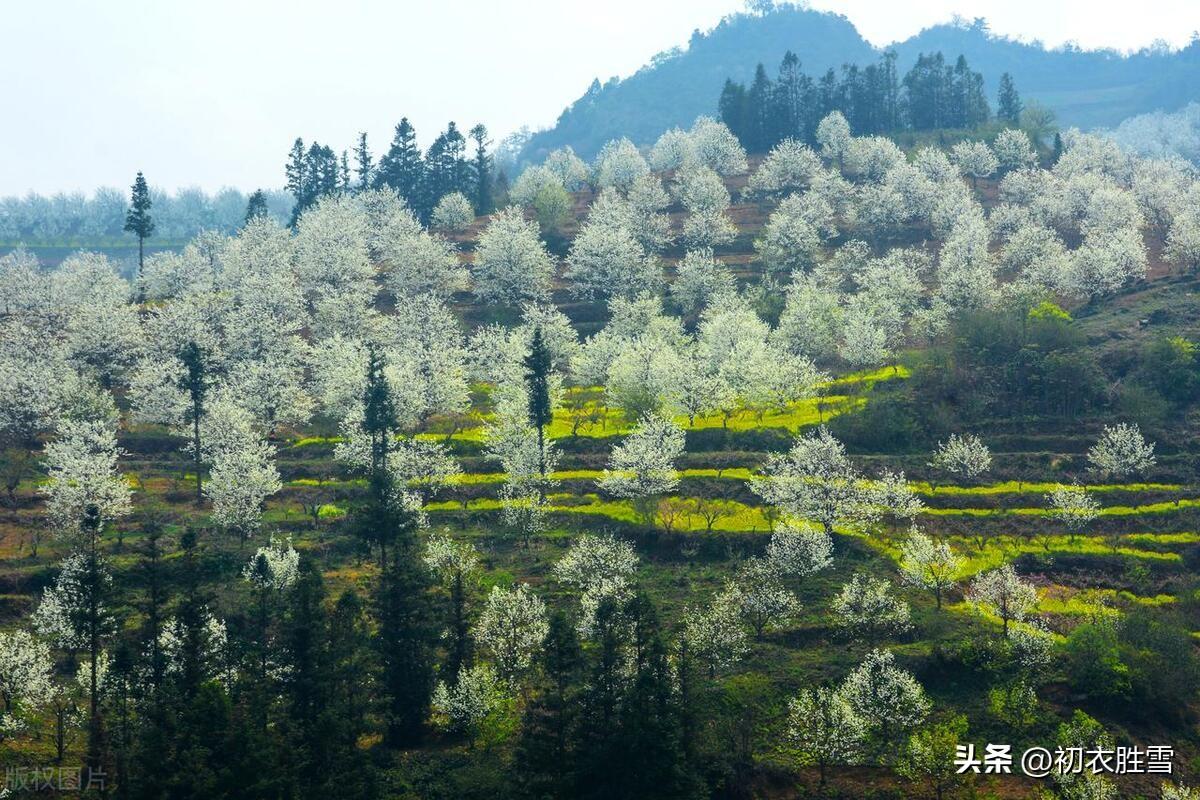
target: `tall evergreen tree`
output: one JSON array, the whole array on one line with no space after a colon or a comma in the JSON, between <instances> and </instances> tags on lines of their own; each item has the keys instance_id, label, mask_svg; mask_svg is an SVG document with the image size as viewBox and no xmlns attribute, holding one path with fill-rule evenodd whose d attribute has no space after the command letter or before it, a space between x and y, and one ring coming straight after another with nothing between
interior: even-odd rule
<instances>
[{"instance_id":1,"label":"tall evergreen tree","mask_svg":"<svg viewBox=\"0 0 1200 800\"><path fill-rule=\"evenodd\" d=\"M644 798L678 798L696 796L699 782L689 769L681 739L682 717L675 691L672 671L655 607L646 596L639 596L632 601L629 611L633 624L634 675L621 705L620 724L623 768L620 772L622 789L613 795Z\"/></svg>"},{"instance_id":2,"label":"tall evergreen tree","mask_svg":"<svg viewBox=\"0 0 1200 800\"><path fill-rule=\"evenodd\" d=\"M493 197L492 178L492 158L488 153L487 148L490 143L486 127L482 124L476 124L470 131L470 137L475 145L475 151L472 166L474 185L474 205L477 216L489 214L495 209Z\"/></svg>"},{"instance_id":3,"label":"tall evergreen tree","mask_svg":"<svg viewBox=\"0 0 1200 800\"><path fill-rule=\"evenodd\" d=\"M1011 74L1005 71L1000 78L997 102L997 118L1013 126L1019 125L1022 108L1022 103Z\"/></svg>"},{"instance_id":4,"label":"tall evergreen tree","mask_svg":"<svg viewBox=\"0 0 1200 800\"><path fill-rule=\"evenodd\" d=\"M441 197L452 192L460 192L470 197L474 193L470 184L471 167L465 157L466 141L454 122L450 122L446 130L435 139L426 153L425 162L424 183L421 202L418 207L423 219L427 219Z\"/></svg>"},{"instance_id":5,"label":"tall evergreen tree","mask_svg":"<svg viewBox=\"0 0 1200 800\"><path fill-rule=\"evenodd\" d=\"M351 189L351 171L349 161L348 151L343 150L341 154L339 165L339 191L347 195Z\"/></svg>"},{"instance_id":6,"label":"tall evergreen tree","mask_svg":"<svg viewBox=\"0 0 1200 800\"><path fill-rule=\"evenodd\" d=\"M355 148L356 168L356 173L358 180L359 191L369 188L373 183L375 169L371 153L368 146L367 132L360 132L357 144Z\"/></svg>"},{"instance_id":7,"label":"tall evergreen tree","mask_svg":"<svg viewBox=\"0 0 1200 800\"><path fill-rule=\"evenodd\" d=\"M144 265L144 241L152 235L155 229L155 223L150 213L152 202L149 189L143 173L139 170L131 189L131 198L124 225L124 231L137 235L138 241L138 277L141 277Z\"/></svg>"},{"instance_id":8,"label":"tall evergreen tree","mask_svg":"<svg viewBox=\"0 0 1200 800\"><path fill-rule=\"evenodd\" d=\"M771 99L773 92L773 86L761 62L756 69L755 76L747 92L746 148L753 152L762 152L769 148L770 113Z\"/></svg>"},{"instance_id":9,"label":"tall evergreen tree","mask_svg":"<svg viewBox=\"0 0 1200 800\"><path fill-rule=\"evenodd\" d=\"M748 140L749 131L747 125L747 102L745 86L730 79L727 79L722 90L718 105L718 112L721 120L744 145Z\"/></svg>"},{"instance_id":10,"label":"tall evergreen tree","mask_svg":"<svg viewBox=\"0 0 1200 800\"><path fill-rule=\"evenodd\" d=\"M180 378L180 388L188 397L188 408L184 418L192 427L192 455L195 471L195 502L197 506L203 505L203 458L201 448L201 423L205 410L205 404L212 377L207 355L195 341L191 341L184 345L179 354L184 370Z\"/></svg>"},{"instance_id":11,"label":"tall evergreen tree","mask_svg":"<svg viewBox=\"0 0 1200 800\"><path fill-rule=\"evenodd\" d=\"M269 210L264 192L260 189L256 189L251 195L248 200L244 222L247 223L256 218L269 216Z\"/></svg>"},{"instance_id":12,"label":"tall evergreen tree","mask_svg":"<svg viewBox=\"0 0 1200 800\"><path fill-rule=\"evenodd\" d=\"M302 138L297 137L289 151L288 161L285 167L285 187L293 196L295 204L290 224L294 225L304 201L309 192L308 162L306 156L305 146Z\"/></svg>"},{"instance_id":13,"label":"tall evergreen tree","mask_svg":"<svg viewBox=\"0 0 1200 800\"><path fill-rule=\"evenodd\" d=\"M418 743L423 733L423 725L428 713L434 678L433 648L437 637L429 595L431 585L429 572L419 560L415 542L416 518L413 512L399 508L393 508L373 521L376 526L391 528L380 536L395 543L393 557L381 573L376 600L377 631L375 639L381 666L381 688L384 698L385 741L391 746L406 747ZM380 509L379 500L372 507Z\"/></svg>"},{"instance_id":14,"label":"tall evergreen tree","mask_svg":"<svg viewBox=\"0 0 1200 800\"><path fill-rule=\"evenodd\" d=\"M74 626L82 635L86 642L88 662L88 675L87 772L101 780L104 773L105 741L105 730L100 708L100 659L106 637L111 633L112 618L105 602L111 586L111 577L103 565L99 549L103 526L99 508L93 504L85 509L81 529L84 537L80 544L85 563L83 578L78 584L82 594L72 609Z\"/></svg>"},{"instance_id":15,"label":"tall evergreen tree","mask_svg":"<svg viewBox=\"0 0 1200 800\"><path fill-rule=\"evenodd\" d=\"M541 800L564 800L571 796L575 757L571 736L576 714L576 699L577 683L582 654L574 626L560 608L550 616L549 629L540 657L544 679L539 692L527 706L514 756L514 776L520 797Z\"/></svg>"},{"instance_id":16,"label":"tall evergreen tree","mask_svg":"<svg viewBox=\"0 0 1200 800\"><path fill-rule=\"evenodd\" d=\"M529 353L524 358L525 377L528 397L528 423L537 429L539 453L539 472L544 478L546 474L545 429L553 420L553 410L550 389L550 377L552 369L551 355L546 345L541 327L535 325Z\"/></svg>"},{"instance_id":17,"label":"tall evergreen tree","mask_svg":"<svg viewBox=\"0 0 1200 800\"><path fill-rule=\"evenodd\" d=\"M374 185L393 188L414 209L418 204L418 195L423 182L424 164L420 150L417 144L415 130L406 117L397 125L390 147L380 160L374 178Z\"/></svg>"}]
</instances>

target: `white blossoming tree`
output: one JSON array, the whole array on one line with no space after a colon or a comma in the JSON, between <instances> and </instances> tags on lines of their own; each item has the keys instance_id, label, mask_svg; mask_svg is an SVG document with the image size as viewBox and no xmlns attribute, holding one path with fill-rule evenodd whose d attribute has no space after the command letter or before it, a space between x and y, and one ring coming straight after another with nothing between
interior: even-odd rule
<instances>
[{"instance_id":1,"label":"white blossoming tree","mask_svg":"<svg viewBox=\"0 0 1200 800\"><path fill-rule=\"evenodd\" d=\"M117 470L118 460L123 453L117 445L116 432L107 422L65 420L59 425L57 438L46 445L46 466L49 480L39 489L47 496L47 513L56 531L64 537L72 538L81 535L84 518L89 509L96 509L101 527L131 513L131 488Z\"/></svg>"},{"instance_id":2,"label":"white blossoming tree","mask_svg":"<svg viewBox=\"0 0 1200 800\"><path fill-rule=\"evenodd\" d=\"M963 559L954 553L948 543L935 540L914 525L908 539L901 548L900 569L905 582L912 586L926 590L933 594L938 610L942 607L944 595L955 586Z\"/></svg>"},{"instance_id":3,"label":"white blossoming tree","mask_svg":"<svg viewBox=\"0 0 1200 800\"><path fill-rule=\"evenodd\" d=\"M54 663L48 645L26 630L17 629L0 633L0 739L24 728L43 705L49 702L54 691L52 678Z\"/></svg>"},{"instance_id":4,"label":"white blossoming tree","mask_svg":"<svg viewBox=\"0 0 1200 800\"><path fill-rule=\"evenodd\" d=\"M628 190L637 178L649 172L649 167L635 145L627 138L610 141L604 145L597 156L593 166L593 182L599 188L614 187L623 192Z\"/></svg>"},{"instance_id":5,"label":"white blossoming tree","mask_svg":"<svg viewBox=\"0 0 1200 800\"><path fill-rule=\"evenodd\" d=\"M519 584L509 591L495 585L485 602L474 630L474 639L495 664L499 677L512 687L519 687L532 669L536 655L540 652L549 630L545 603L525 584Z\"/></svg>"},{"instance_id":6,"label":"white blossoming tree","mask_svg":"<svg viewBox=\"0 0 1200 800\"><path fill-rule=\"evenodd\" d=\"M750 649L743 619L739 593L725 591L716 594L707 608L690 607L684 612L683 621L684 626L683 639L690 652L704 667L711 678L731 668L739 662Z\"/></svg>"},{"instance_id":7,"label":"white blossoming tree","mask_svg":"<svg viewBox=\"0 0 1200 800\"><path fill-rule=\"evenodd\" d=\"M821 785L825 784L828 767L853 764L861 757L867 730L867 726L842 693L829 687L817 687L803 690L789 702L787 735L790 745L795 748L801 764L817 767Z\"/></svg>"},{"instance_id":8,"label":"white blossoming tree","mask_svg":"<svg viewBox=\"0 0 1200 800\"><path fill-rule=\"evenodd\" d=\"M487 717L501 705L505 696L500 682L493 667L488 664L477 664L459 672L453 684L449 685L444 681L438 681L430 698L434 724L441 729L462 735L472 740L478 733L479 727Z\"/></svg>"},{"instance_id":9,"label":"white blossoming tree","mask_svg":"<svg viewBox=\"0 0 1200 800\"><path fill-rule=\"evenodd\" d=\"M1038 600L1037 592L1034 586L1022 580L1011 565L1006 565L978 575L972 582L967 597L972 603L993 613L1002 620L1003 632L1007 639L1011 621L1024 619L1035 606Z\"/></svg>"},{"instance_id":10,"label":"white blossoming tree","mask_svg":"<svg viewBox=\"0 0 1200 800\"><path fill-rule=\"evenodd\" d=\"M883 579L856 572L834 600L832 606L838 625L852 637L871 640L880 636L905 632L911 628L910 610L907 603L893 595L890 582Z\"/></svg>"},{"instance_id":11,"label":"white blossoming tree","mask_svg":"<svg viewBox=\"0 0 1200 800\"><path fill-rule=\"evenodd\" d=\"M972 434L952 434L945 442L940 442L929 464L930 467L958 478L969 483L974 482L983 474L990 469L992 460L990 450L978 437Z\"/></svg>"},{"instance_id":12,"label":"white blossoming tree","mask_svg":"<svg viewBox=\"0 0 1200 800\"><path fill-rule=\"evenodd\" d=\"M1156 459L1154 452L1155 444L1147 441L1136 424L1119 423L1113 426L1105 426L1104 430L1094 446L1088 450L1088 462L1093 471L1112 478L1123 478L1142 473L1154 466Z\"/></svg>"},{"instance_id":13,"label":"white blossoming tree","mask_svg":"<svg viewBox=\"0 0 1200 800\"><path fill-rule=\"evenodd\" d=\"M242 573L243 579L257 588L264 589L268 588L280 593L293 585L299 575L300 557L298 552L292 545L290 539L280 539L272 538L266 546L260 547L243 569Z\"/></svg>"},{"instance_id":14,"label":"white blossoming tree","mask_svg":"<svg viewBox=\"0 0 1200 800\"><path fill-rule=\"evenodd\" d=\"M611 599L623 604L632 595L632 580L638 561L632 546L613 537L586 534L575 539L565 555L554 564L553 573L557 580L579 592L583 613L579 622L580 633L590 635L594 627L596 610L602 600Z\"/></svg>"},{"instance_id":15,"label":"white blossoming tree","mask_svg":"<svg viewBox=\"0 0 1200 800\"><path fill-rule=\"evenodd\" d=\"M1050 509L1050 517L1063 525L1074 534L1080 532L1100 515L1100 505L1093 495L1077 484L1069 486L1058 485L1045 497Z\"/></svg>"},{"instance_id":16,"label":"white blossoming tree","mask_svg":"<svg viewBox=\"0 0 1200 800\"><path fill-rule=\"evenodd\" d=\"M846 454L844 446L823 426L816 431L805 434L796 439L791 450L785 455L774 454L769 458L761 476L751 480L751 488L767 502L778 506L786 514L820 524L827 534L832 534L837 525L854 526L871 521L878 513L871 501L869 488L864 486L861 476Z\"/></svg>"},{"instance_id":17,"label":"white blossoming tree","mask_svg":"<svg viewBox=\"0 0 1200 800\"><path fill-rule=\"evenodd\" d=\"M683 430L668 418L658 415L644 417L637 429L613 449L609 466L599 480L599 487L618 497L633 499L647 525L653 523L654 503L658 497L677 488L679 477L674 463L684 449L685 438Z\"/></svg>"},{"instance_id":18,"label":"white blossoming tree","mask_svg":"<svg viewBox=\"0 0 1200 800\"><path fill-rule=\"evenodd\" d=\"M838 690L838 694L849 704L851 709L866 725L866 740L874 744L874 753L877 758L884 758L906 733L922 723L930 711L931 704L919 682L908 672L896 666L894 656L890 652L877 649L870 652L859 666L848 675Z\"/></svg>"},{"instance_id":19,"label":"white blossoming tree","mask_svg":"<svg viewBox=\"0 0 1200 800\"><path fill-rule=\"evenodd\" d=\"M435 226L449 231L458 232L466 229L475 219L474 207L465 195L460 192L452 192L445 195L439 200L432 213L432 221Z\"/></svg>"},{"instance_id":20,"label":"white blossoming tree","mask_svg":"<svg viewBox=\"0 0 1200 800\"><path fill-rule=\"evenodd\" d=\"M514 305L526 300L539 301L547 296L554 271L554 262L539 237L536 226L525 219L519 208L511 207L495 215L479 237L472 267L476 294L482 301Z\"/></svg>"}]
</instances>

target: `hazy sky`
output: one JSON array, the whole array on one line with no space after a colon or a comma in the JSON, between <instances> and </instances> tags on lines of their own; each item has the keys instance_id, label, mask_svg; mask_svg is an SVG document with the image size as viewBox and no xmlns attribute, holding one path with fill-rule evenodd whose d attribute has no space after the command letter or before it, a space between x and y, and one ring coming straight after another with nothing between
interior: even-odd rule
<instances>
[{"instance_id":1,"label":"hazy sky","mask_svg":"<svg viewBox=\"0 0 1200 800\"><path fill-rule=\"evenodd\" d=\"M546 126L596 78L630 74L655 53L686 42L693 28L706 29L743 5L737 0L607 0L601 4L559 0L444 0L440 2L342 0L338 3L303 0L109 0L5 0L0 51L0 91L6 116L0 123L0 195L92 189L99 185L127 185L139 168L155 186L279 187L286 150L297 135L341 148L350 146L359 130L367 131L376 150L385 145L402 114L414 121L423 146L452 118L464 129L482 120L497 138L523 125ZM1056 45L1071 39L1084 47L1134 49L1160 38L1181 46L1200 25L1197 0L1147 0L1120 4L1073 0L811 0L812 7L845 13L874 44L886 44L955 15L987 18L995 32Z\"/></svg>"}]
</instances>

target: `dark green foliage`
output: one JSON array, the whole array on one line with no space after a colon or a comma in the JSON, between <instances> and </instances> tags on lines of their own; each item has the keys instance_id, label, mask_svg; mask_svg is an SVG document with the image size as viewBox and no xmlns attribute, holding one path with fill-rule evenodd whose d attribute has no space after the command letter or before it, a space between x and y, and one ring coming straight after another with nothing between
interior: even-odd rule
<instances>
[{"instance_id":1,"label":"dark green foliage","mask_svg":"<svg viewBox=\"0 0 1200 800\"><path fill-rule=\"evenodd\" d=\"M143 174L139 171L131 188L130 204L125 217L124 231L137 235L139 248L138 253L138 276L141 276L144 263L144 241L154 233L155 223L150 214L152 203L148 186Z\"/></svg>"},{"instance_id":2,"label":"dark green foliage","mask_svg":"<svg viewBox=\"0 0 1200 800\"><path fill-rule=\"evenodd\" d=\"M819 120L834 110L841 112L856 135L888 134L907 127L919 131L950 128L974 128L988 121L989 111L980 74L971 70L961 55L952 67L945 64L942 53L918 57L916 65L899 82L894 51L888 50L877 63L863 67L853 64L843 65L840 77L830 70L817 82L803 72L797 55L788 51L773 82L759 63L749 88L728 78L718 100L718 112L725 123L750 152L763 152L787 137L813 144Z\"/></svg>"},{"instance_id":3,"label":"dark green foliage","mask_svg":"<svg viewBox=\"0 0 1200 800\"><path fill-rule=\"evenodd\" d=\"M285 170L286 176L286 187L296 200L290 225L295 225L302 213L323 197L338 193L342 189L344 172L337 156L331 148L314 142L305 150L303 139L297 138L293 144Z\"/></svg>"},{"instance_id":4,"label":"dark green foliage","mask_svg":"<svg viewBox=\"0 0 1200 800\"><path fill-rule=\"evenodd\" d=\"M515 749L513 770L518 795L523 798L553 800L570 797L577 755L571 735L576 719L576 699L578 675L582 659L579 641L571 622L559 609L550 617L550 627L541 657L541 665L544 678L539 694L532 698L524 713L519 740Z\"/></svg>"},{"instance_id":5,"label":"dark green foliage","mask_svg":"<svg viewBox=\"0 0 1200 800\"><path fill-rule=\"evenodd\" d=\"M423 182L424 164L420 150L417 144L415 130L406 117L397 125L390 147L380 160L374 176L374 186L393 188L414 209L419 206L419 191Z\"/></svg>"},{"instance_id":6,"label":"dark green foliage","mask_svg":"<svg viewBox=\"0 0 1200 800\"><path fill-rule=\"evenodd\" d=\"M269 210L267 204L266 197L262 190L259 189L252 193L248 201L245 217L245 222L247 223L256 218L269 216Z\"/></svg>"},{"instance_id":7,"label":"dark green foliage","mask_svg":"<svg viewBox=\"0 0 1200 800\"><path fill-rule=\"evenodd\" d=\"M381 668L380 687L384 700L385 740L390 746L402 747L413 746L422 738L433 686L434 670L433 646L437 635L429 600L430 580L428 572L418 558L411 534L413 525L406 531L405 542L397 546L395 555L381 576L375 604L378 627L375 640Z\"/></svg>"},{"instance_id":8,"label":"dark green foliage","mask_svg":"<svg viewBox=\"0 0 1200 800\"><path fill-rule=\"evenodd\" d=\"M639 595L623 610L611 601L603 601L596 615L597 648L583 693L577 743L578 764L574 797L587 798L635 797L642 798L679 798L697 796L698 784L686 760L683 744L683 719L673 687L671 668L656 609L646 597ZM633 675L624 678L622 660L632 658Z\"/></svg>"},{"instance_id":9,"label":"dark green foliage","mask_svg":"<svg viewBox=\"0 0 1200 800\"><path fill-rule=\"evenodd\" d=\"M1177 619L1163 619L1144 610L1136 610L1129 613L1119 630L1122 662L1127 665L1133 710L1149 719L1164 720L1179 723L1187 719L1189 709L1196 700L1200 679L1200 663L1184 615Z\"/></svg>"},{"instance_id":10,"label":"dark green foliage","mask_svg":"<svg viewBox=\"0 0 1200 800\"><path fill-rule=\"evenodd\" d=\"M528 423L537 429L539 450L539 469L542 476L546 475L545 446L545 428L553 421L553 409L550 393L549 379L552 369L551 355L546 345L541 328L539 326L534 329L529 352L524 358L525 378L528 395Z\"/></svg>"},{"instance_id":11,"label":"dark green foliage","mask_svg":"<svg viewBox=\"0 0 1200 800\"><path fill-rule=\"evenodd\" d=\"M487 148L490 143L487 128L482 124L476 124L470 131L469 135L475 146L475 152L472 164L472 176L474 184L473 204L477 215L484 215L492 213L495 209L492 178L493 164L492 158L488 153Z\"/></svg>"},{"instance_id":12,"label":"dark green foliage","mask_svg":"<svg viewBox=\"0 0 1200 800\"><path fill-rule=\"evenodd\" d=\"M375 167L368 145L367 134L364 132L360 132L358 141L355 147L356 169L356 174L358 181L358 187L360 191L371 187L374 181Z\"/></svg>"},{"instance_id":13,"label":"dark green foliage","mask_svg":"<svg viewBox=\"0 0 1200 800\"><path fill-rule=\"evenodd\" d=\"M1096 700L1121 699L1127 697L1130 687L1128 666L1122 661L1116 629L1113 623L1103 620L1081 624L1070 633L1064 646L1064 652L1072 686L1087 697Z\"/></svg>"},{"instance_id":14,"label":"dark green foliage","mask_svg":"<svg viewBox=\"0 0 1200 800\"><path fill-rule=\"evenodd\" d=\"M1001 75L997 99L997 111L996 116L1000 120L1015 126L1020 124L1023 105L1010 73L1006 72Z\"/></svg>"},{"instance_id":15,"label":"dark green foliage","mask_svg":"<svg viewBox=\"0 0 1200 800\"><path fill-rule=\"evenodd\" d=\"M943 340L927 351L915 370L912 386L918 408L949 417L970 418L1042 415L1072 419L1104 402L1104 373L1095 361L1075 323L1063 315L1024 311L1020 305L1006 310L970 312L958 317Z\"/></svg>"}]
</instances>

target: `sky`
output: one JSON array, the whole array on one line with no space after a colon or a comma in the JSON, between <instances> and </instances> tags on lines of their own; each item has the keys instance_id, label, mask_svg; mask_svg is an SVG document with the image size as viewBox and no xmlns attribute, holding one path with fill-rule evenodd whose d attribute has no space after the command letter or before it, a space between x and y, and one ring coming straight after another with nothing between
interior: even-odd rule
<instances>
[{"instance_id":1,"label":"sky","mask_svg":"<svg viewBox=\"0 0 1200 800\"><path fill-rule=\"evenodd\" d=\"M3 14L4 46L0 48L0 96L6 113L0 123L0 195L92 190L99 185L127 186L140 169L154 186L255 189L281 186L285 155L296 136L344 149L366 130L376 152L385 146L399 117L409 116L424 146L453 118L463 130L483 121L497 139L523 126L545 127L596 78L631 75L655 53L686 43L693 29L706 30L743 5L739 0L606 0L601 4L552 0L339 0L209 0L184 3L147 0L7 0ZM1120 4L1078 0L810 0L811 7L845 14L873 44L885 45L955 16L987 18L994 32L1054 46L1070 40L1085 48L1137 49L1159 39L1181 47L1200 24L1197 0L1147 0Z\"/></svg>"}]
</instances>

